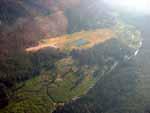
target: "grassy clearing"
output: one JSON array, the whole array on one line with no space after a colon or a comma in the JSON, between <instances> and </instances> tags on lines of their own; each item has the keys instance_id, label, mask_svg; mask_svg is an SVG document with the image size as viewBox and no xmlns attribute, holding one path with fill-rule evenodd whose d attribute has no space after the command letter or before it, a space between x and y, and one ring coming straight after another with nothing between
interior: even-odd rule
<instances>
[{"instance_id":1,"label":"grassy clearing","mask_svg":"<svg viewBox=\"0 0 150 113\"><path fill-rule=\"evenodd\" d=\"M90 31L83 31L69 35L65 35L60 37L58 37L42 40L40 41L38 46L27 48L26 51L30 52L34 52L44 48L50 47L59 49L63 51L67 49L68 50L79 49L83 49L90 48L97 44L102 43L110 39L115 35L113 31L110 29L96 29L98 30ZM81 46L77 46L76 44L72 44L73 42L78 40L82 40L82 39L86 40L89 42Z\"/></svg>"},{"instance_id":2,"label":"grassy clearing","mask_svg":"<svg viewBox=\"0 0 150 113\"><path fill-rule=\"evenodd\" d=\"M72 90L71 89L74 85L74 81L78 80L77 79L77 77L73 75L72 74L71 72L70 74L69 74L65 77L64 81L62 81L58 83L60 86L61 87L51 88L48 90L53 93L51 93L51 94L57 102L68 102L74 97L78 97L84 95L93 84L94 86L95 80L92 76L85 76L82 82L76 87Z\"/></svg>"},{"instance_id":3,"label":"grassy clearing","mask_svg":"<svg viewBox=\"0 0 150 113\"><path fill-rule=\"evenodd\" d=\"M139 48L140 46L141 38L141 34L136 28L131 25L126 24L120 21L118 21L118 23L112 28L114 29L99 29L88 31L82 31L80 32L67 35L67 34L62 36L48 39L41 40L38 45L34 47L30 47L25 50L28 52L35 52L42 49L49 47L58 49L62 51L71 51L75 49L85 49L90 48L97 44L103 43L106 41L111 39L115 37L121 41L128 46L132 48ZM78 41L79 40L84 40L89 43L86 43L79 46L74 42Z\"/></svg>"},{"instance_id":4,"label":"grassy clearing","mask_svg":"<svg viewBox=\"0 0 150 113\"><path fill-rule=\"evenodd\" d=\"M57 103L62 103L70 101L71 99L75 97L84 95L93 84L94 86L95 80L92 76L87 76L82 80L81 84L76 87L75 89L71 90L70 89L74 84L74 82L79 78L73 73L68 73L65 77L63 81L58 81L54 83L51 84L47 87L46 86L41 83L41 78L40 76L36 77L31 80L27 81L26 85L16 93L17 100L16 98L12 99L7 107L1 110L0 109L0 113L41 113L49 113L53 111L56 106L55 107L53 100L49 97L52 97L56 102ZM47 95L47 88L49 93Z\"/></svg>"}]
</instances>

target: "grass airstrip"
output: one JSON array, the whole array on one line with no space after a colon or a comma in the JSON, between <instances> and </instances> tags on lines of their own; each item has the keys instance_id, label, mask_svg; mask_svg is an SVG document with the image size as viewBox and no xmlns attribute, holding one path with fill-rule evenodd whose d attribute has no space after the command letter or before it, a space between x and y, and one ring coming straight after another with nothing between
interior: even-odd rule
<instances>
[{"instance_id":1,"label":"grass airstrip","mask_svg":"<svg viewBox=\"0 0 150 113\"><path fill-rule=\"evenodd\" d=\"M88 31L84 31L76 33L69 35L65 35L58 37L52 38L41 40L37 46L28 48L25 50L28 52L35 52L42 49L49 47L56 48L62 50L62 51L66 49L68 50L79 49L84 49L93 47L94 45L102 43L112 38L115 34L112 30L108 29L96 29L98 30Z\"/></svg>"}]
</instances>

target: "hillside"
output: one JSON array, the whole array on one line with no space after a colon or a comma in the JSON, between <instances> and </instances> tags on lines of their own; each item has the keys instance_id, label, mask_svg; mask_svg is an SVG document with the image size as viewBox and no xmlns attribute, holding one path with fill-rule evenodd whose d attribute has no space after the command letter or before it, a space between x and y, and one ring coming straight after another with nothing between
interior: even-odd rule
<instances>
[{"instance_id":1,"label":"hillside","mask_svg":"<svg viewBox=\"0 0 150 113\"><path fill-rule=\"evenodd\" d=\"M140 103L141 97L136 92L142 90L144 79L137 84L140 78L139 66L142 66L143 61L140 56L141 65L137 64L135 57L138 55L142 45L142 32L135 26L123 20L119 13L113 11L100 0L38 0L1 0L0 3L0 113L82 113L97 113L101 112L106 113L120 113L129 112L134 113L143 110L144 106ZM145 70L145 68L141 68L141 70ZM146 94L141 92L141 95Z\"/></svg>"},{"instance_id":2,"label":"hillside","mask_svg":"<svg viewBox=\"0 0 150 113\"><path fill-rule=\"evenodd\" d=\"M117 68L121 61L125 61L132 56L137 49L141 46L139 45L141 40L140 34L137 30L132 28L132 32L129 33L128 36L137 38L136 43L132 39L128 40L121 37L124 32L128 26L124 24L124 28L122 27L114 26L116 31L109 29L99 29L91 31L84 31L76 33L63 35L64 36L54 38L46 39L39 41L39 45L34 47L30 47L25 50L28 54L28 59L32 64L32 71L38 70L38 73L24 83L23 84L16 84L17 89L15 88L11 94L9 98L9 105L4 108L0 110L0 112L5 113L14 112L18 111L20 113L24 113L24 111L31 113L43 113L41 112L47 113L51 112L58 107L63 107L67 103L73 102L81 98L85 95L90 93L89 91L93 90L93 87L105 76L110 73ZM28 106L30 102L30 107Z\"/></svg>"}]
</instances>

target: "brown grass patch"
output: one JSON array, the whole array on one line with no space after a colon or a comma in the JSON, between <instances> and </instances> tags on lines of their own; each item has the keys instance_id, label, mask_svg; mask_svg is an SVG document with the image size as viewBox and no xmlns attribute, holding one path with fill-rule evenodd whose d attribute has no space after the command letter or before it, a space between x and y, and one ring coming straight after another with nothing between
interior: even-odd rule
<instances>
[{"instance_id":1,"label":"brown grass patch","mask_svg":"<svg viewBox=\"0 0 150 113\"><path fill-rule=\"evenodd\" d=\"M62 50L66 49L70 50L75 49L83 49L90 48L97 44L102 43L103 43L108 40L114 37L115 33L110 29L98 29L94 31L84 31L72 34L73 35L65 35L58 37L54 38L46 39L40 41L38 46L27 48L26 49L27 52L34 52L44 48L50 47L55 48ZM77 45L70 43L77 40L79 40L80 39L84 39L88 41L89 43L86 44L79 47L80 46L75 46Z\"/></svg>"}]
</instances>

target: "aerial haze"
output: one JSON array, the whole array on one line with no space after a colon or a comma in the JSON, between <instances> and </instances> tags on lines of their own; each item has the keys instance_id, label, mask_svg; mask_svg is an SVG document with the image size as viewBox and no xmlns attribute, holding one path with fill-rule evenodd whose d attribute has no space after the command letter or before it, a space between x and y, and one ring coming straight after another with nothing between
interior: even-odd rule
<instances>
[{"instance_id":1,"label":"aerial haze","mask_svg":"<svg viewBox=\"0 0 150 113\"><path fill-rule=\"evenodd\" d=\"M118 0L113 0L111 1L105 0L26 0L1 0L0 3L0 113L149 113L150 111L150 64L149 60L150 54L149 50L150 48L150 17L149 10L150 2L145 0L128 0L124 1Z\"/></svg>"}]
</instances>

